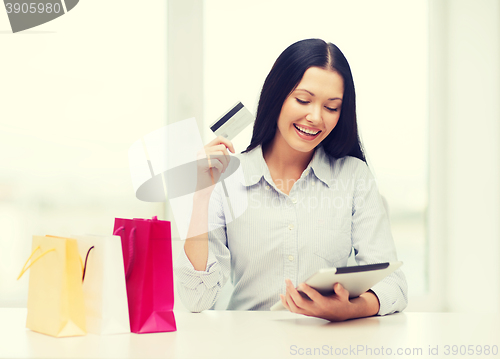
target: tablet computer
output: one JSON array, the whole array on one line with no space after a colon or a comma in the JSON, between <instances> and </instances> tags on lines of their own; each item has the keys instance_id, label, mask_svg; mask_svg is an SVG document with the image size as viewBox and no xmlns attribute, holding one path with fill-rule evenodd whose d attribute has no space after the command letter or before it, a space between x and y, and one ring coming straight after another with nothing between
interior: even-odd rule
<instances>
[{"instance_id":1,"label":"tablet computer","mask_svg":"<svg viewBox=\"0 0 500 359\"><path fill-rule=\"evenodd\" d=\"M315 289L323 295L330 295L334 293L333 286L336 283L340 283L349 293L349 298L353 298L357 297L368 290L373 286L400 267L403 263L400 261L395 262L389 262L374 264L355 266L321 269L305 281L306 284ZM273 311L285 309L280 300L269 309ZM308 299L306 294L298 290L301 295Z\"/></svg>"}]
</instances>

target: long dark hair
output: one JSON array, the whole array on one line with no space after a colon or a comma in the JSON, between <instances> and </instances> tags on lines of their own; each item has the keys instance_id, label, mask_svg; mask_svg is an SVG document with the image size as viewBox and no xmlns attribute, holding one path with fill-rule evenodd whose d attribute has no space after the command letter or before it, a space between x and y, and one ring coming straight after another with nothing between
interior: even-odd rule
<instances>
[{"instance_id":1,"label":"long dark hair","mask_svg":"<svg viewBox=\"0 0 500 359\"><path fill-rule=\"evenodd\" d=\"M300 82L306 70L312 66L335 71L344 79L344 91L340 116L337 124L328 136L323 140L321 144L328 155L335 158L340 158L346 156L353 156L366 162L359 137L357 126L354 83L350 67L344 55L337 46L319 39L308 39L296 42L283 51L274 64L264 83L260 97L251 142L244 152L250 151L259 145L264 146L273 140L277 127L277 123L284 101Z\"/></svg>"}]
</instances>

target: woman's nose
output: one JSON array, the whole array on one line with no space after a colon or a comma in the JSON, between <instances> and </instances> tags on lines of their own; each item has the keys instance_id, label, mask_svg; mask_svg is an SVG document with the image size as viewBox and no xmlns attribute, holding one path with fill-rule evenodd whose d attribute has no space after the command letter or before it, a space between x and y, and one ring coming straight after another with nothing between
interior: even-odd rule
<instances>
[{"instance_id":1,"label":"woman's nose","mask_svg":"<svg viewBox=\"0 0 500 359\"><path fill-rule=\"evenodd\" d=\"M318 106L313 106L312 105L311 110L307 116L306 115L306 120L312 123L317 123L321 121L321 108Z\"/></svg>"}]
</instances>

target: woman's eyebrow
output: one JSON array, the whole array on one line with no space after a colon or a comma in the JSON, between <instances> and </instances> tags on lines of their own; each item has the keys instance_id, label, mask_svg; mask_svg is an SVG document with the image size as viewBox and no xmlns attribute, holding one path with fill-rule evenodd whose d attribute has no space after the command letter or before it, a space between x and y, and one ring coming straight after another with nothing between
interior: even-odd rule
<instances>
[{"instance_id":1,"label":"woman's eyebrow","mask_svg":"<svg viewBox=\"0 0 500 359\"><path fill-rule=\"evenodd\" d=\"M297 91L304 91L308 93L312 96L316 96L313 93L305 89L297 89ZM331 98L327 99L330 101L335 100L342 100L342 98L338 97L334 97L336 98Z\"/></svg>"}]
</instances>

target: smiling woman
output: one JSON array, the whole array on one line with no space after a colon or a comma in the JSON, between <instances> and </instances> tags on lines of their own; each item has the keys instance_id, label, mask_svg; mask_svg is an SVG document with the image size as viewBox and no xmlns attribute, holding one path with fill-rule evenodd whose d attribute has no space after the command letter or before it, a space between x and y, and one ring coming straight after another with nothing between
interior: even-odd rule
<instances>
[{"instance_id":1,"label":"smiling woman","mask_svg":"<svg viewBox=\"0 0 500 359\"><path fill-rule=\"evenodd\" d=\"M433 267L441 269L441 257L433 247L434 243L442 244L443 233L432 234L428 217L432 201L429 196L433 181L430 175L434 172L440 180L446 165L430 166L429 157L438 158L428 148L432 135L429 127L429 90L441 87L429 84L429 51L437 48L439 55L446 47L430 44L442 38L429 33L429 2L420 0L381 0L374 2L370 0L314 0L306 6L300 0L252 1L211 0L203 2L203 44L193 58L203 58L202 69L203 103L196 117L205 118L205 144L214 137L208 125L231 105L240 101L255 115L263 82L280 53L289 45L303 38L321 38L331 41L340 48L349 61L356 87L356 113L359 132L368 165L376 180L380 192L387 201L393 235L398 251L398 256L404 263L403 270L411 286L409 310L441 310L445 295L439 294L443 288ZM231 141L238 153L247 148L252 137L253 127L249 126ZM225 309L233 289L229 280L215 308ZM446 133L448 128L440 122L444 117L437 114L435 125ZM182 83L185 75L191 73L188 67L176 81ZM444 149L442 140L438 140L435 148L440 151ZM176 97L169 108L184 102ZM180 60L185 62L185 51L178 51ZM433 96L432 100L440 106L445 102ZM197 86L189 85L185 93L191 93ZM438 28L444 30L442 18L437 21ZM438 189L433 192L444 196L445 191ZM175 118L187 118L193 114L186 114ZM348 262L354 264L353 253ZM437 2L437 8L447 2ZM433 75L433 82L440 78ZM446 58L438 56L439 62ZM446 222L437 220L442 226ZM180 309L184 307L177 301ZM441 69L435 73L442 74Z\"/></svg>"},{"instance_id":2,"label":"smiling woman","mask_svg":"<svg viewBox=\"0 0 500 359\"><path fill-rule=\"evenodd\" d=\"M212 308L229 276L235 288L227 309L237 310L267 310L281 297L283 306L293 312L335 321L377 315L384 315L404 310L407 304L407 286L404 274L400 269L358 297L349 299L349 293L339 284L334 285L335 294L324 296L302 282L318 270L327 267L344 267L353 247L357 264L368 264L397 261L397 257L387 213L363 154L357 130L354 85L350 68L342 52L334 45L319 39L307 39L292 44L276 60L262 87L251 143L240 156L242 176L225 179L224 196L220 183L198 191L194 196L192 217L186 241L175 266L179 293L185 305L193 312ZM209 162L198 167L198 183L208 182L212 173L216 180L227 167L230 158L228 151L235 152L233 145L227 138L219 137L205 145L205 155L222 158L217 166ZM238 215L234 219L222 200L228 193ZM304 299L296 289L297 284L310 299ZM271 207L260 205L270 201L276 205ZM249 202L253 205L243 208L241 204Z\"/></svg>"}]
</instances>

